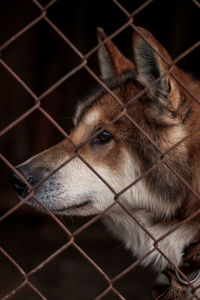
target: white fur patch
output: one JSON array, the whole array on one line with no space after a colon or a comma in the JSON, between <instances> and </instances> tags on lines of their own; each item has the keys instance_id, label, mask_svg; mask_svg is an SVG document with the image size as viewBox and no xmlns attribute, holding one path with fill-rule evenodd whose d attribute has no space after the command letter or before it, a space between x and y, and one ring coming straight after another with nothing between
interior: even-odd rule
<instances>
[{"instance_id":1,"label":"white fur patch","mask_svg":"<svg viewBox=\"0 0 200 300\"><path fill-rule=\"evenodd\" d=\"M165 269L168 266L170 266L170 261L176 265L181 262L180 258L184 248L191 243L195 235L194 228L187 225L180 227L160 241L157 246L161 251L160 252L154 248L154 240L144 231L142 227L137 224L126 212L122 214L113 214L108 217L105 217L105 223L118 239L122 240L127 248L131 250L138 258L142 258L149 252L153 249L155 250L150 254L142 261L142 265L146 266L153 263L154 269L161 270ZM156 241L160 238L174 227L175 228L177 224L169 226L159 225L151 225L148 214L144 211L136 212L135 213L133 209L132 213L136 219L154 238ZM169 260L169 261L161 254L163 253Z\"/></svg>"},{"instance_id":2,"label":"white fur patch","mask_svg":"<svg viewBox=\"0 0 200 300\"><path fill-rule=\"evenodd\" d=\"M95 124L99 122L100 116L100 112L97 110L93 110L88 113L86 115L83 121L85 123L90 126L94 126Z\"/></svg>"}]
</instances>

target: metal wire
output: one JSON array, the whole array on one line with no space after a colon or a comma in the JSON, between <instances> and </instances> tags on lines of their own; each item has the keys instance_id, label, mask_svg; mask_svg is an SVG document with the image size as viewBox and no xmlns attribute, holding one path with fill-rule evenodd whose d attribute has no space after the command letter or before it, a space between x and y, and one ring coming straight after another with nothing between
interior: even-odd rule
<instances>
[{"instance_id":1,"label":"metal wire","mask_svg":"<svg viewBox=\"0 0 200 300\"><path fill-rule=\"evenodd\" d=\"M76 151L75 155L65 162L35 186L33 188L4 156L0 153L0 158L9 168L17 173L21 180L25 182L31 191L27 197L0 217L1 222L16 211L30 198L34 198L65 233L69 240L59 248L50 256L33 269L26 273L16 261L0 246L0 251L10 262L22 276L22 281L17 287L9 292L3 299L5 300L11 298L20 290L27 285L36 293L39 298L46 299L39 289L30 281L30 276L36 273L59 255L69 247L74 247L95 269L104 279L108 287L94 299L99 300L112 291L119 299L125 299L115 287L115 283L128 273L153 252L157 251L174 267L184 280L188 282L192 289L192 297L199 299L195 292L195 288L183 273L173 263L159 247L159 242L176 230L181 226L200 214L200 209L179 224L174 228L156 240L152 235L120 201L120 196L138 182L144 178L160 165L164 164L196 198L200 201L200 197L197 193L169 164L166 159L166 156L179 145L196 133L200 131L199 127L194 129L189 135L178 142L164 152L159 148L155 142L131 117L127 112L127 108L137 99L143 95L160 80L170 74L183 89L200 105L200 100L192 94L188 87L184 85L181 81L173 72L172 67L200 45L199 41L184 52L171 62L169 62L159 53L154 49L163 61L169 65L169 71L164 74L157 79L149 86L129 101L124 105L121 101L95 73L91 69L87 63L90 56L96 52L104 44L109 40L111 40L122 32L127 28L131 28L138 32L148 44L148 41L138 30L133 22L133 18L140 12L148 7L155 0L149 0L145 2L138 8L131 13L128 12L118 0L112 0L115 5L122 11L127 18L127 21L113 33L87 53L84 55L70 40L47 16L47 12L49 8L54 6L54 4L60 0L52 0L46 6L42 6L37 0L31 0L39 9L41 14L14 35L0 47L1 55L5 49L35 26L42 20L65 42L80 59L80 64L66 74L38 97L28 86L1 57L0 62L2 66L34 100L33 106L16 119L0 132L0 137L4 136L14 127L28 117L35 111L39 111L46 119L48 119L59 132L72 143ZM86 140L80 145L75 145L70 137L52 117L41 106L41 102L63 83L77 73L82 69L86 70L93 78L97 82L121 105L121 113L112 120L107 126L115 122L123 116L127 117L130 122L138 129L155 148L160 154L160 159L148 170L121 191L117 193L102 176L95 171L92 167L81 155L79 149L90 140ZM115 202L97 216L93 217L73 233L49 210L45 206L34 194L35 189L61 168L76 157L79 157L82 161L110 190L113 194ZM93 224L99 219L116 204L120 206L141 228L153 241L154 247L142 257L113 278L110 278L103 270L76 242L76 238L80 233ZM200 5L197 0L192 0L198 9Z\"/></svg>"}]
</instances>

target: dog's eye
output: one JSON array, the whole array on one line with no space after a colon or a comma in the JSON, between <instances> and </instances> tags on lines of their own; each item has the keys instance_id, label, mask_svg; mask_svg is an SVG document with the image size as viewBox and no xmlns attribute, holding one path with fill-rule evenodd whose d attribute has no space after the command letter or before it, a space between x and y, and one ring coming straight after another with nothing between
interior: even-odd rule
<instances>
[{"instance_id":1,"label":"dog's eye","mask_svg":"<svg viewBox=\"0 0 200 300\"><path fill-rule=\"evenodd\" d=\"M94 139L94 143L100 144L104 144L108 142L113 138L111 133L105 130L103 131Z\"/></svg>"}]
</instances>

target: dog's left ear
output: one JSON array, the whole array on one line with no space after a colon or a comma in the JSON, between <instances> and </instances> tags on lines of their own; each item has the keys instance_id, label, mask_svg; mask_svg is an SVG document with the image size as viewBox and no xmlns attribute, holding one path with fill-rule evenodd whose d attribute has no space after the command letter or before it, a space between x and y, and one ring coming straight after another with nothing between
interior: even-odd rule
<instances>
[{"instance_id":1,"label":"dog's left ear","mask_svg":"<svg viewBox=\"0 0 200 300\"><path fill-rule=\"evenodd\" d=\"M105 80L110 79L123 74L130 71L133 71L135 68L132 62L127 59L112 42L113 41L109 40L99 48L98 53L98 57L100 69L103 80ZM99 42L103 42L107 37L105 33L102 28L97 28L97 34L98 40Z\"/></svg>"},{"instance_id":2,"label":"dog's left ear","mask_svg":"<svg viewBox=\"0 0 200 300\"><path fill-rule=\"evenodd\" d=\"M171 57L160 43L154 38L152 34L145 29L140 27L137 27L142 36L140 36L135 30L133 37L133 43L134 57L136 69L136 77L139 82L145 87L149 86L157 79L161 76L165 74L169 69L169 65L172 61ZM159 99L164 103L170 105L174 108L178 106L180 98L178 85L174 79L169 73L165 76L148 89L148 93L151 98Z\"/></svg>"}]
</instances>

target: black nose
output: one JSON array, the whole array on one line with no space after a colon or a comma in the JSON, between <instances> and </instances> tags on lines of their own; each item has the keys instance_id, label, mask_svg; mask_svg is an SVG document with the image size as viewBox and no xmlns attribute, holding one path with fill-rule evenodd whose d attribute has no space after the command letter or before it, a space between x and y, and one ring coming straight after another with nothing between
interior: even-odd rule
<instances>
[{"instance_id":1,"label":"black nose","mask_svg":"<svg viewBox=\"0 0 200 300\"><path fill-rule=\"evenodd\" d=\"M23 181L15 172L11 172L11 183L15 190L16 190L17 194L24 198L28 195L29 191L29 189L27 185ZM23 170L21 169L23 168L16 168L16 170L25 178L27 182L31 183L32 179L32 177L31 176L27 176Z\"/></svg>"}]
</instances>

